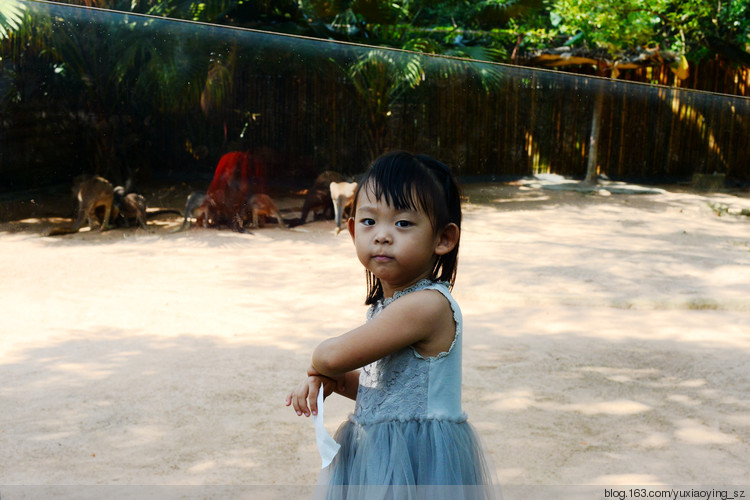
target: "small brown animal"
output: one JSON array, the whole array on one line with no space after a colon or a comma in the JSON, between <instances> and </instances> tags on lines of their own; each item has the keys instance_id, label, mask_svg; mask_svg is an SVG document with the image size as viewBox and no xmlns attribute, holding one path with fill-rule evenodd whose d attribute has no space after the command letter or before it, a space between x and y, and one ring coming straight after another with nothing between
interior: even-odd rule
<instances>
[{"instance_id":1,"label":"small brown animal","mask_svg":"<svg viewBox=\"0 0 750 500\"><path fill-rule=\"evenodd\" d=\"M94 220L98 220L95 212L102 206L104 209L104 215L101 223L100 230L103 231L109 229L109 223L114 201L114 189L111 183L102 177L95 176L84 180L78 185L77 192L77 198L79 202L79 206L78 217L74 226L75 231L79 230L83 223L83 219L87 218L89 227L93 229L94 225Z\"/></svg>"},{"instance_id":2,"label":"small brown animal","mask_svg":"<svg viewBox=\"0 0 750 500\"><path fill-rule=\"evenodd\" d=\"M130 223L134 220L143 228L149 230L146 224L147 216L146 214L147 206L146 198L141 195L136 193L129 193L125 194L125 188L121 186L117 186L114 190L114 207L112 213L112 219L119 223L121 220L125 227L130 227Z\"/></svg>"},{"instance_id":3,"label":"small brown animal","mask_svg":"<svg viewBox=\"0 0 750 500\"><path fill-rule=\"evenodd\" d=\"M100 226L101 231L109 229L109 222L113 210L114 198L114 189L111 183L102 177L95 176L85 178L75 184L73 190L79 206L77 219L72 227L66 227L54 228L45 234L49 236L76 233L81 227L86 217L89 227L93 229L95 225L94 221L99 222L99 215L96 213L103 211L103 217Z\"/></svg>"},{"instance_id":4,"label":"small brown animal","mask_svg":"<svg viewBox=\"0 0 750 500\"><path fill-rule=\"evenodd\" d=\"M79 206L77 219L72 227L53 228L46 235L57 235L75 233L80 229L86 217L89 227L93 229L95 225L94 221L99 222L98 212L104 211L103 218L99 228L102 231L109 229L109 223L114 201L114 190L112 184L102 177L95 176L85 178L75 184L73 190Z\"/></svg>"},{"instance_id":5,"label":"small brown animal","mask_svg":"<svg viewBox=\"0 0 750 500\"><path fill-rule=\"evenodd\" d=\"M315 218L315 211L321 211L325 219L334 219L333 207L330 189L331 182L342 182L345 180L342 174L332 171L323 171L315 180L312 187L308 191L303 206L299 224L306 224L309 213L313 212Z\"/></svg>"},{"instance_id":6,"label":"small brown animal","mask_svg":"<svg viewBox=\"0 0 750 500\"><path fill-rule=\"evenodd\" d=\"M265 194L255 194L242 206L237 216L237 230L241 231L247 220L251 218L253 226L257 228L264 227L264 220L267 216L276 218L280 228L285 229L284 222L277 207L271 198Z\"/></svg>"}]
</instances>

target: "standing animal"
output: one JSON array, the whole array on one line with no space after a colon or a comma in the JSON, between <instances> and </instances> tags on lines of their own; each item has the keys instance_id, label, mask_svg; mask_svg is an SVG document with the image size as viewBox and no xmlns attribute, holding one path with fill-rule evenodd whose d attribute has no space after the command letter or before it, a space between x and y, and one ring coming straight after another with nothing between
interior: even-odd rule
<instances>
[{"instance_id":1,"label":"standing animal","mask_svg":"<svg viewBox=\"0 0 750 500\"><path fill-rule=\"evenodd\" d=\"M236 227L238 231L242 232L244 225L248 219L252 219L253 227L259 228L264 226L264 220L267 216L276 218L279 227L283 229L286 227L277 207L271 198L265 194L255 194L249 198L243 206L237 216Z\"/></svg>"},{"instance_id":2,"label":"standing animal","mask_svg":"<svg viewBox=\"0 0 750 500\"><path fill-rule=\"evenodd\" d=\"M90 228L94 228L98 223L102 232L108 229L114 203L114 188L110 182L100 176L90 176L78 181L74 184L73 192L78 202L78 213L77 218L72 227L61 227L52 229L45 234L49 236L77 233L86 219ZM101 225L99 222L101 216Z\"/></svg>"},{"instance_id":3,"label":"standing animal","mask_svg":"<svg viewBox=\"0 0 750 500\"><path fill-rule=\"evenodd\" d=\"M190 225L189 218L199 219L203 227L208 227L209 218L206 212L208 208L203 204L206 200L206 193L202 191L192 191L187 197L185 206L183 224L175 232L181 231L187 228Z\"/></svg>"},{"instance_id":4,"label":"standing animal","mask_svg":"<svg viewBox=\"0 0 750 500\"><path fill-rule=\"evenodd\" d=\"M334 209L334 218L337 229L336 235L342 230L341 226L344 213L351 213L353 206L354 199L357 188L357 182L331 182L329 187Z\"/></svg>"},{"instance_id":5,"label":"standing animal","mask_svg":"<svg viewBox=\"0 0 750 500\"><path fill-rule=\"evenodd\" d=\"M75 190L79 205L78 217L74 225L74 232L78 231L82 225L85 217L90 228L94 227L94 222L97 218L97 210L103 208L104 212L100 228L101 232L109 229L109 223L114 201L114 189L111 183L102 177L96 176L85 179L80 182Z\"/></svg>"},{"instance_id":6,"label":"standing animal","mask_svg":"<svg viewBox=\"0 0 750 500\"><path fill-rule=\"evenodd\" d=\"M332 171L325 171L318 176L315 180L312 187L308 191L303 206L300 219L300 224L305 224L310 212L321 211L325 219L334 219L334 212L330 189L331 182L342 182L345 180L342 174Z\"/></svg>"}]
</instances>

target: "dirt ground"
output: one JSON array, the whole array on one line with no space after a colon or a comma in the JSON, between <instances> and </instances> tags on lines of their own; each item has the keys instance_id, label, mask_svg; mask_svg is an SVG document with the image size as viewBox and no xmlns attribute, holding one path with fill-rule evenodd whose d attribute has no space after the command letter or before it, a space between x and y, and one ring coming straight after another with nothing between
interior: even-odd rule
<instances>
[{"instance_id":1,"label":"dirt ground","mask_svg":"<svg viewBox=\"0 0 750 500\"><path fill-rule=\"evenodd\" d=\"M256 498L276 487L299 493L315 483L320 464L311 421L297 416L283 404L285 393L300 380L314 346L322 339L345 332L364 321L365 281L347 233L336 234L332 221L318 221L284 231L272 225L251 233L198 229L174 233L182 219L166 216L150 222L152 230L121 229L56 237L41 236L48 228L68 222L72 208L65 195L55 199L2 205L0 305L0 495L5 498L90 497L142 498L145 492L159 497ZM591 194L520 183L466 185L459 272L454 294L463 310L465 324L463 407L480 435L502 485L512 486L750 485L750 217L735 214L750 207L748 192L702 194L671 187L659 194ZM352 402L332 397L326 404L326 425L331 433L352 409ZM153 205L182 208L185 193L178 189L152 195ZM301 205L301 197L277 200L291 218ZM708 204L730 209L720 216Z\"/></svg>"}]
</instances>

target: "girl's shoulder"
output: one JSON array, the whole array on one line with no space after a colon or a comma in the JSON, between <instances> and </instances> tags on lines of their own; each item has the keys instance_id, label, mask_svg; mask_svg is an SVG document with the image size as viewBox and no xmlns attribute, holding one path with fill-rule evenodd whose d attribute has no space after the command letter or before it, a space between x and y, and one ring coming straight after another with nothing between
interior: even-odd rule
<instances>
[{"instance_id":1,"label":"girl's shoulder","mask_svg":"<svg viewBox=\"0 0 750 500\"><path fill-rule=\"evenodd\" d=\"M391 298L377 303L368 314L368 319L372 319L385 311L384 317L396 318L401 328L408 329L414 329L429 333L412 345L415 353L421 358L438 358L449 354L461 333L462 327L462 321L460 309L450 293L448 283L424 280L396 294Z\"/></svg>"},{"instance_id":2,"label":"girl's shoulder","mask_svg":"<svg viewBox=\"0 0 750 500\"><path fill-rule=\"evenodd\" d=\"M435 298L429 299L434 294L415 294L415 292L426 290L435 290L445 297L454 311L458 310L458 306L450 293L450 286L447 282L424 279L413 285L395 293L392 297L380 300L370 306L367 316L368 320L373 318L385 308L400 298L411 295L411 298L407 301L401 301L413 304L417 303L423 300L429 303L443 303L441 302L435 302Z\"/></svg>"}]
</instances>

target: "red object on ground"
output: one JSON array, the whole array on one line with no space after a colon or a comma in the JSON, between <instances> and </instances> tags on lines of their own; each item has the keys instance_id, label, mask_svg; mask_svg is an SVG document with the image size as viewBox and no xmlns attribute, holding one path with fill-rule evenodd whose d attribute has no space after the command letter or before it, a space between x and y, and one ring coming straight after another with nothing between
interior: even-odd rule
<instances>
[{"instance_id":1,"label":"red object on ground","mask_svg":"<svg viewBox=\"0 0 750 500\"><path fill-rule=\"evenodd\" d=\"M234 151L222 156L216 168L213 179L208 189L206 198L202 206L204 210L198 220L199 226L204 224L208 226L232 225L245 200L249 199L254 193L263 191L262 186L265 170L263 163L248 152Z\"/></svg>"}]
</instances>

